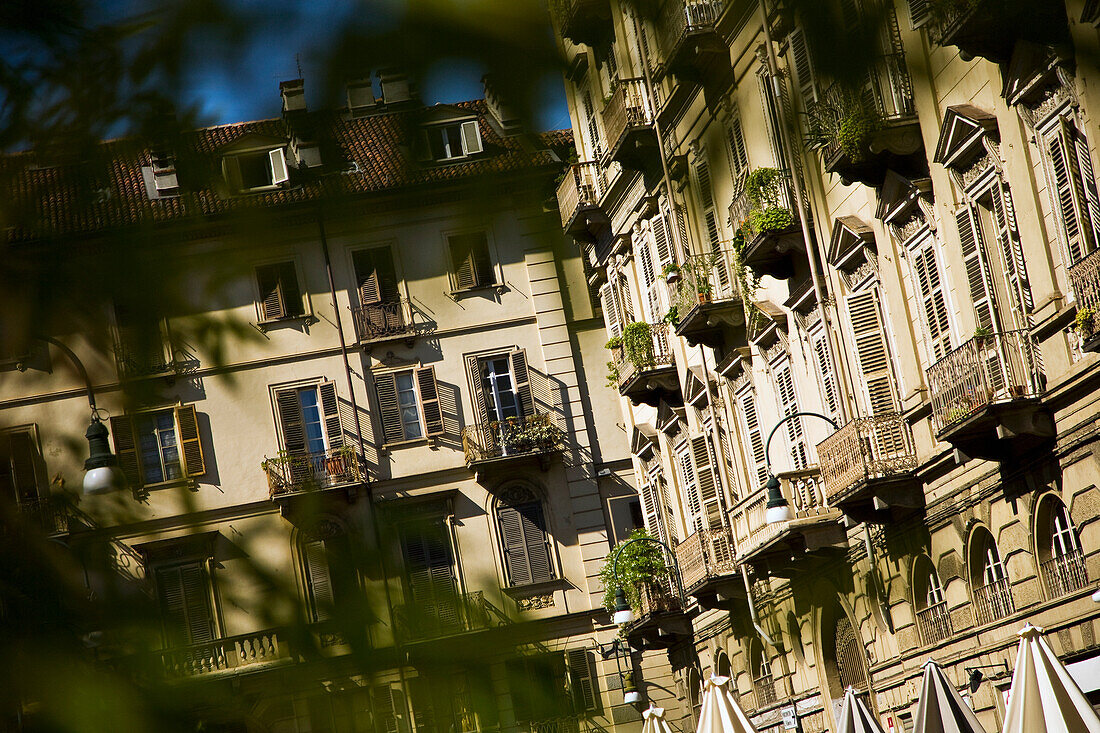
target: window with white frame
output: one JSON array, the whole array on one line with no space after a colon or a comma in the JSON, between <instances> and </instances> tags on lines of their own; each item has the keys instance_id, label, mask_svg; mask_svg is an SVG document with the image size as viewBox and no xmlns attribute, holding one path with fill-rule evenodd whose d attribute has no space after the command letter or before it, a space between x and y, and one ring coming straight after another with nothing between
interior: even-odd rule
<instances>
[{"instance_id":1,"label":"window with white frame","mask_svg":"<svg viewBox=\"0 0 1100 733\"><path fill-rule=\"evenodd\" d=\"M477 119L431 126L424 130L433 161L447 161L464 158L482 152L484 147Z\"/></svg>"},{"instance_id":2,"label":"window with white frame","mask_svg":"<svg viewBox=\"0 0 1100 733\"><path fill-rule=\"evenodd\" d=\"M182 405L176 407L111 417L111 432L120 466L133 488L147 487L205 475L205 460L199 433L197 413L193 405Z\"/></svg>"},{"instance_id":3,"label":"window with white frame","mask_svg":"<svg viewBox=\"0 0 1100 733\"><path fill-rule=\"evenodd\" d=\"M434 366L426 366L373 373L384 441L387 445L439 436L445 432Z\"/></svg>"},{"instance_id":4,"label":"window with white frame","mask_svg":"<svg viewBox=\"0 0 1100 733\"><path fill-rule=\"evenodd\" d=\"M234 190L240 192L268 190L277 187L289 181L289 176L284 147L276 147L245 151L223 157L223 171L230 187Z\"/></svg>"},{"instance_id":5,"label":"window with white frame","mask_svg":"<svg viewBox=\"0 0 1100 733\"><path fill-rule=\"evenodd\" d=\"M953 347L954 337L949 296L944 284L946 278L939 246L928 225L923 225L903 243L907 254L910 278L917 302L921 329L925 346L927 364L932 365L945 356Z\"/></svg>"},{"instance_id":6,"label":"window with white frame","mask_svg":"<svg viewBox=\"0 0 1100 733\"><path fill-rule=\"evenodd\" d=\"M1050 202L1060 225L1060 232L1070 265L1077 263L1100 245L1100 202L1089 149L1089 142L1071 109L1067 107L1041 124L1038 131L1042 155L1048 173Z\"/></svg>"}]
</instances>

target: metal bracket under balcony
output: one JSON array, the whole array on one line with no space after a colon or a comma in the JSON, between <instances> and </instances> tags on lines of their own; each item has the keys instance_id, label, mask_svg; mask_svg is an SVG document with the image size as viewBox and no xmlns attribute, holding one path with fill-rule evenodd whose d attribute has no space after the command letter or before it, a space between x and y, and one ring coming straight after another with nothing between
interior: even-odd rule
<instances>
[{"instance_id":1,"label":"metal bracket under balcony","mask_svg":"<svg viewBox=\"0 0 1100 733\"><path fill-rule=\"evenodd\" d=\"M820 471L814 467L778 474L784 494L792 504L794 519L773 524L761 524L751 528L748 539L740 548L737 562L751 566L756 574L762 576L770 574L785 578L791 578L806 571L809 563L825 558L834 557L844 552L847 546L847 534L841 523L842 515L840 511L826 506L821 491Z\"/></svg>"},{"instance_id":2,"label":"metal bracket under balcony","mask_svg":"<svg viewBox=\"0 0 1100 733\"><path fill-rule=\"evenodd\" d=\"M467 466L479 473L495 469L505 469L513 467L515 462L535 459L543 471L548 470L553 456L563 451L565 446L564 433L546 414L536 414L527 416L467 426L463 429L462 440Z\"/></svg>"},{"instance_id":3,"label":"metal bracket under balcony","mask_svg":"<svg viewBox=\"0 0 1100 733\"><path fill-rule=\"evenodd\" d=\"M733 347L747 345L745 311L736 277L735 253L730 249L719 252L690 256L670 284L670 295L676 310L675 334L683 338L693 347L702 344L712 348Z\"/></svg>"},{"instance_id":4,"label":"metal bracket under balcony","mask_svg":"<svg viewBox=\"0 0 1100 733\"><path fill-rule=\"evenodd\" d=\"M596 46L613 32L610 4L608 0L552 0L551 9L562 35L575 43L583 43L590 46Z\"/></svg>"},{"instance_id":5,"label":"metal bracket under balcony","mask_svg":"<svg viewBox=\"0 0 1100 733\"><path fill-rule=\"evenodd\" d=\"M732 610L745 600L746 594L736 557L736 544L728 529L715 530L698 530L675 548L686 594L695 598L702 608Z\"/></svg>"},{"instance_id":6,"label":"metal bracket under balcony","mask_svg":"<svg viewBox=\"0 0 1100 733\"><path fill-rule=\"evenodd\" d=\"M817 447L827 503L856 522L881 522L896 519L924 506L923 485L914 474L917 464L915 447L909 426L898 413L854 419L820 443Z\"/></svg>"},{"instance_id":7,"label":"metal bracket under balcony","mask_svg":"<svg viewBox=\"0 0 1100 733\"><path fill-rule=\"evenodd\" d=\"M656 582L644 583L639 587L640 607L634 610L637 618L626 627L625 633L629 646L640 651L658 649L667 649L692 636L692 627L690 618L685 612L680 601L667 585L667 580L661 583Z\"/></svg>"},{"instance_id":8,"label":"metal bracket under balcony","mask_svg":"<svg viewBox=\"0 0 1100 733\"><path fill-rule=\"evenodd\" d=\"M976 458L1002 460L1018 455L1050 441L1056 435L1053 416L1040 400L1046 381L1039 364L1037 341L1028 331L1010 331L970 339L929 368L927 372L933 410L933 425L937 438L954 446L962 459Z\"/></svg>"},{"instance_id":9,"label":"metal bracket under balcony","mask_svg":"<svg viewBox=\"0 0 1100 733\"><path fill-rule=\"evenodd\" d=\"M620 394L630 399L634 405L645 404L655 407L663 401L676 408L684 403L674 358L669 342L666 324L647 325L651 332L652 348L636 345L629 351L625 345L613 350L613 360Z\"/></svg>"},{"instance_id":10,"label":"metal bracket under balcony","mask_svg":"<svg viewBox=\"0 0 1100 733\"><path fill-rule=\"evenodd\" d=\"M729 47L722 38L716 26L725 4L722 0L670 0L664 4L658 24L665 61L658 71L658 75L673 73L678 79L699 83L714 72L731 67Z\"/></svg>"},{"instance_id":11,"label":"metal bracket under balcony","mask_svg":"<svg viewBox=\"0 0 1100 733\"><path fill-rule=\"evenodd\" d=\"M957 46L964 61L979 57L998 63L1005 63L1009 61L1017 41L1026 40L1040 45L1064 43L1070 41L1064 3L1029 0L953 0L939 4L941 8L935 15L930 26L930 37L933 43L943 46Z\"/></svg>"}]
</instances>

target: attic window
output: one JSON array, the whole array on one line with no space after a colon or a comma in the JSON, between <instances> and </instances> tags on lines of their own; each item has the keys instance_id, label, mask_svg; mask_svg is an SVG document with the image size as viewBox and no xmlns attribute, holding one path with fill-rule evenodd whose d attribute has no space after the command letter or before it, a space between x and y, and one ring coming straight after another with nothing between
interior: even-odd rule
<instances>
[{"instance_id":1,"label":"attic window","mask_svg":"<svg viewBox=\"0 0 1100 733\"><path fill-rule=\"evenodd\" d=\"M432 159L438 161L452 160L466 157L483 151L483 147L478 124L476 119L464 122L432 126L425 130Z\"/></svg>"},{"instance_id":2,"label":"attic window","mask_svg":"<svg viewBox=\"0 0 1100 733\"><path fill-rule=\"evenodd\" d=\"M161 151L151 151L152 171L155 190L159 196L168 196L177 194L179 190L179 183L174 158L168 153Z\"/></svg>"},{"instance_id":3,"label":"attic window","mask_svg":"<svg viewBox=\"0 0 1100 733\"><path fill-rule=\"evenodd\" d=\"M278 148L247 151L226 156L223 160L223 167L227 182L235 191L251 191L269 189L284 183L289 179L284 149Z\"/></svg>"}]
</instances>

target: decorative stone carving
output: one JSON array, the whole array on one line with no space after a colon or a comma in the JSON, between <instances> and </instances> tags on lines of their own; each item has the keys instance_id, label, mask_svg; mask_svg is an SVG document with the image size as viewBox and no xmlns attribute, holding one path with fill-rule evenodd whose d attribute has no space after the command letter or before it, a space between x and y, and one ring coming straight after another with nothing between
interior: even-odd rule
<instances>
[{"instance_id":1,"label":"decorative stone carving","mask_svg":"<svg viewBox=\"0 0 1100 733\"><path fill-rule=\"evenodd\" d=\"M521 611L529 611L555 607L554 597L552 593L548 594L542 594L516 599L517 608Z\"/></svg>"},{"instance_id":2,"label":"decorative stone carving","mask_svg":"<svg viewBox=\"0 0 1100 733\"><path fill-rule=\"evenodd\" d=\"M509 505L517 505L537 501L538 498L530 487L520 484L514 484L505 488L498 493L499 499L501 503Z\"/></svg>"},{"instance_id":3,"label":"decorative stone carving","mask_svg":"<svg viewBox=\"0 0 1100 733\"><path fill-rule=\"evenodd\" d=\"M985 174L991 168L996 167L996 161L990 153L986 152L985 154L976 158L969 167L961 171L959 175L964 188L969 186Z\"/></svg>"},{"instance_id":4,"label":"decorative stone carving","mask_svg":"<svg viewBox=\"0 0 1100 733\"><path fill-rule=\"evenodd\" d=\"M857 285L869 277L877 277L877 263L874 257L869 254L867 259L852 270L844 273L850 288L855 289Z\"/></svg>"}]
</instances>

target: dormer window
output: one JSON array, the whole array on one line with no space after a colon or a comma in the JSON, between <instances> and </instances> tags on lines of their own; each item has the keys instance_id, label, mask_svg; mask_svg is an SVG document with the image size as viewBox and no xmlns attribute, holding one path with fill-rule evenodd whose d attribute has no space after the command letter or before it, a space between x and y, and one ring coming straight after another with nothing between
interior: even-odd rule
<instances>
[{"instance_id":1,"label":"dormer window","mask_svg":"<svg viewBox=\"0 0 1100 733\"><path fill-rule=\"evenodd\" d=\"M223 169L228 183L235 191L256 191L274 188L288 181L289 177L285 153L282 147L245 151L225 156L223 160Z\"/></svg>"},{"instance_id":2,"label":"dormer window","mask_svg":"<svg viewBox=\"0 0 1100 733\"><path fill-rule=\"evenodd\" d=\"M438 161L446 161L464 158L483 151L483 145L477 120L470 120L451 124L433 125L425 130L432 159Z\"/></svg>"},{"instance_id":3,"label":"dormer window","mask_svg":"<svg viewBox=\"0 0 1100 733\"><path fill-rule=\"evenodd\" d=\"M151 151L151 157L153 181L156 194L160 197L175 195L179 193L179 182L174 157L165 151Z\"/></svg>"}]
</instances>

